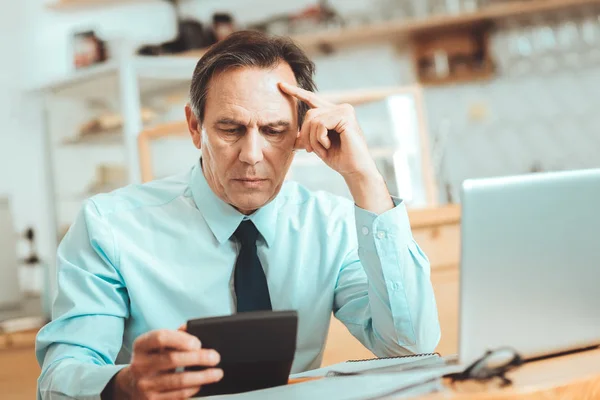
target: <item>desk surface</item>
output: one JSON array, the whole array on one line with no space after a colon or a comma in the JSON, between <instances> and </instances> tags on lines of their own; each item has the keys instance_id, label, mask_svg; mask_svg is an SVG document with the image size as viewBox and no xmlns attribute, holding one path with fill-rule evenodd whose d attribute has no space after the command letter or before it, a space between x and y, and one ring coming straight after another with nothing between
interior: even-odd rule
<instances>
[{"instance_id":1,"label":"desk surface","mask_svg":"<svg viewBox=\"0 0 600 400\"><path fill-rule=\"evenodd\" d=\"M503 400L574 399L578 400L595 399L600 399L600 349L588 351L527 364L509 374L508 377L512 379L513 385L506 388L501 388L496 384L483 384L472 382L467 382L454 385L446 381L449 392L433 394L422 398L428 400L452 399L471 400Z\"/></svg>"}]
</instances>

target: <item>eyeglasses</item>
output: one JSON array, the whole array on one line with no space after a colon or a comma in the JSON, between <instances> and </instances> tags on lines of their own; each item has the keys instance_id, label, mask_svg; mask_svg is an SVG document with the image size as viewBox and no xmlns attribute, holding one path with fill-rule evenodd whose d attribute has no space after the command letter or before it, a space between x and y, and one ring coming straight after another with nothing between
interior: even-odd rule
<instances>
[{"instance_id":1,"label":"eyeglasses","mask_svg":"<svg viewBox=\"0 0 600 400\"><path fill-rule=\"evenodd\" d=\"M505 347L494 350L489 350L479 359L474 362L468 367L464 371L447 375L445 376L454 382L470 380L474 380L484 382L497 378L501 380L501 386L507 386L512 384L512 381L506 377L507 373L523 365L524 361L520 355L512 348Z\"/></svg>"}]
</instances>

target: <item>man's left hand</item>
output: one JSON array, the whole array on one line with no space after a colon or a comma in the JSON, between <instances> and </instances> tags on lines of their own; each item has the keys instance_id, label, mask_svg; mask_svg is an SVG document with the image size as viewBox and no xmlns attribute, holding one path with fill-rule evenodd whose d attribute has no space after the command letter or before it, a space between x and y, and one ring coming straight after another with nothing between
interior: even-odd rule
<instances>
[{"instance_id":1,"label":"man's left hand","mask_svg":"<svg viewBox=\"0 0 600 400\"><path fill-rule=\"evenodd\" d=\"M310 108L306 114L295 145L296 149L304 149L308 152L314 152L331 168L339 173L345 178L361 175L377 175L378 171L368 149L364 136L357 120L354 108L348 104L337 105L326 100L314 93L292 85L281 82L280 87L283 92L307 104Z\"/></svg>"},{"instance_id":2,"label":"man's left hand","mask_svg":"<svg viewBox=\"0 0 600 400\"><path fill-rule=\"evenodd\" d=\"M394 207L384 181L371 156L365 139L356 117L354 109L350 104L337 105L326 100L314 93L280 81L279 87L285 93L307 104L310 108L306 115L295 144L296 149L304 149L309 152L314 152L331 168L339 173L344 178L357 205L364 209L380 214Z\"/></svg>"}]
</instances>

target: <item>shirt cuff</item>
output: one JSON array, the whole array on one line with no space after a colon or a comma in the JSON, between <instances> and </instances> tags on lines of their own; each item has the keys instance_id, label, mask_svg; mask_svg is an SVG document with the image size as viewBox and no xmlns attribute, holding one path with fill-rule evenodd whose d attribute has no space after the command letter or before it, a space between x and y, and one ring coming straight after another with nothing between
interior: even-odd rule
<instances>
[{"instance_id":1,"label":"shirt cuff","mask_svg":"<svg viewBox=\"0 0 600 400\"><path fill-rule=\"evenodd\" d=\"M75 368L71 371L69 378L62 376L63 380L59 386L47 385L43 376L40 380L39 387L38 399L70 399L75 398L85 400L101 400L101 394L109 382L119 371L127 366L126 364L118 365L85 365L75 362L73 362ZM62 363L69 363L71 360L64 360L61 362L57 362L57 366L65 368L67 366Z\"/></svg>"},{"instance_id":2,"label":"shirt cuff","mask_svg":"<svg viewBox=\"0 0 600 400\"><path fill-rule=\"evenodd\" d=\"M368 250L377 252L378 246L378 242L387 242L391 239L397 247L409 243L412 239L412 234L409 220L405 204L402 199L392 196L391 197L395 207L380 215L355 206L355 218L359 249Z\"/></svg>"}]
</instances>

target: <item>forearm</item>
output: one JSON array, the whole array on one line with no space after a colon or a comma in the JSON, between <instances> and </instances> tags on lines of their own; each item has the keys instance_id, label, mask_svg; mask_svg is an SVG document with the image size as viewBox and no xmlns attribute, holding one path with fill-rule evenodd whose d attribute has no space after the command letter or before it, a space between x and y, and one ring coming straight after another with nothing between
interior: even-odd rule
<instances>
[{"instance_id":1,"label":"forearm","mask_svg":"<svg viewBox=\"0 0 600 400\"><path fill-rule=\"evenodd\" d=\"M343 176L356 205L361 208L375 214L380 215L394 208L388 189L383 178L376 168L369 172L351 174Z\"/></svg>"},{"instance_id":2,"label":"forearm","mask_svg":"<svg viewBox=\"0 0 600 400\"><path fill-rule=\"evenodd\" d=\"M367 267L367 273L369 285L368 294L373 333L374 337L380 339L379 343L375 342L375 347L379 347L380 351L395 353L422 353L433 352L439 341L440 332L435 299L428 271L429 265L426 258L421 258L416 244L412 243L391 257L379 256L378 261L367 255L361 256L361 263L372 264ZM403 266L398 265L398 260L404 260ZM397 258L394 263L392 257Z\"/></svg>"},{"instance_id":3,"label":"forearm","mask_svg":"<svg viewBox=\"0 0 600 400\"><path fill-rule=\"evenodd\" d=\"M337 302L342 306L336 314L361 341L377 355L384 356L433 351L439 340L439 327L436 304L430 280L429 262L413 239L404 205L399 201L396 208L380 216L375 215L360 209L356 209L356 225L359 247L359 259L349 263L344 269L336 289ZM364 282L359 286L359 272L363 272Z\"/></svg>"}]
</instances>

